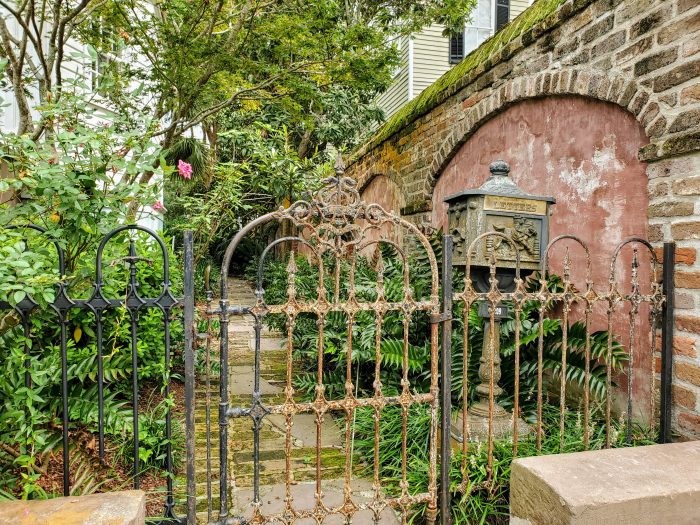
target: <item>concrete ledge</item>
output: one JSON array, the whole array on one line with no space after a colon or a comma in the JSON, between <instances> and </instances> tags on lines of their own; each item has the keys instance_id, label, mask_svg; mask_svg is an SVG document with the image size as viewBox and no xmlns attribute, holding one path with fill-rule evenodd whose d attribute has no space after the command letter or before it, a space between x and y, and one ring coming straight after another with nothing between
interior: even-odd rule
<instances>
[{"instance_id":1,"label":"concrete ledge","mask_svg":"<svg viewBox=\"0 0 700 525\"><path fill-rule=\"evenodd\" d=\"M657 525L662 524L687 525L700 523L700 441L683 443L524 458L515 460L512 465L510 488L511 524L516 525Z\"/></svg>"},{"instance_id":2,"label":"concrete ledge","mask_svg":"<svg viewBox=\"0 0 700 525\"><path fill-rule=\"evenodd\" d=\"M138 490L134 490L74 497L65 497L46 500L24 501L15 501L0 503L0 525L143 525L145 521L145 492Z\"/></svg>"}]
</instances>

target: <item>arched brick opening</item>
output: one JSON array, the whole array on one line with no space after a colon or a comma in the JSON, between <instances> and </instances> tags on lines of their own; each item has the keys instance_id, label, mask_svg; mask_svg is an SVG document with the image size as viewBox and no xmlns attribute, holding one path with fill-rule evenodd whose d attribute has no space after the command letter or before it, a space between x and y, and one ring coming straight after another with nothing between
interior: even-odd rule
<instances>
[{"instance_id":1,"label":"arched brick opening","mask_svg":"<svg viewBox=\"0 0 700 525\"><path fill-rule=\"evenodd\" d=\"M447 207L443 201L448 196L466 189L478 188L489 175L489 164L499 157L510 163L512 179L528 193L552 196L557 199L550 221L550 238L566 234L576 235L588 245L592 260L592 278L597 291L607 291L611 257L618 243L631 236L646 238L648 202L646 164L638 159L638 151L649 143L644 129L632 113L615 104L581 96L534 97L514 104L470 132L468 137L451 156L451 160L437 176L432 191L432 224L439 228L446 225ZM647 309L638 316L634 344L634 397L638 415L648 416L652 360ZM585 289L586 267L584 253L571 244L572 278L579 289ZM629 330L628 311L623 305L615 317L614 331L624 346L629 347ZM631 250L627 250L618 267L617 277L627 290L631 279ZM606 309L601 303L593 313L593 330L607 329ZM562 275L565 246L559 246L553 254L553 272ZM649 290L649 264L642 264L641 280ZM640 260L647 263L648 256L640 250ZM624 407L625 395L619 395L620 408ZM581 318L580 310L573 318Z\"/></svg>"},{"instance_id":2,"label":"arched brick opening","mask_svg":"<svg viewBox=\"0 0 700 525\"><path fill-rule=\"evenodd\" d=\"M405 205L405 197L401 188L391 177L384 175L375 175L366 181L360 188L361 197L366 202L380 205L384 210L398 214ZM392 228L387 225L385 225L379 229L368 229L365 233L365 240L370 241L391 240L401 244L403 240L402 238L404 231L400 228ZM375 247L365 252L365 255L370 256L374 253Z\"/></svg>"},{"instance_id":3,"label":"arched brick opening","mask_svg":"<svg viewBox=\"0 0 700 525\"><path fill-rule=\"evenodd\" d=\"M393 211L397 213L405 206L405 196L401 188L393 179L386 175L376 174L361 185L359 190L364 201L378 204L387 211Z\"/></svg>"},{"instance_id":4,"label":"arched brick opening","mask_svg":"<svg viewBox=\"0 0 700 525\"><path fill-rule=\"evenodd\" d=\"M426 196L431 195L437 179L457 153L462 145L487 122L513 106L532 99L566 96L577 96L613 104L638 121L647 138L657 138L665 129L665 119L662 123L658 117L658 105L654 102L650 102L651 95L646 89L642 88L634 81L621 76L616 76L576 69L566 69L558 72L527 76L508 81L497 89L490 88L476 92L462 102L464 116L442 143L431 165L431 177L427 177ZM648 139L639 145L638 153L650 143Z\"/></svg>"}]
</instances>

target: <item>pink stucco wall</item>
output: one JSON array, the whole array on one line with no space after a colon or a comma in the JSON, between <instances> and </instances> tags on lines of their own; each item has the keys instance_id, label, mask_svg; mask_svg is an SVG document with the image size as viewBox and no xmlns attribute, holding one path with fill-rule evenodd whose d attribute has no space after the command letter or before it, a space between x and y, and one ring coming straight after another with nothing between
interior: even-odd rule
<instances>
[{"instance_id":1,"label":"pink stucco wall","mask_svg":"<svg viewBox=\"0 0 700 525\"><path fill-rule=\"evenodd\" d=\"M593 279L597 290L607 290L611 255L617 243L628 236L646 237L648 198L646 168L636 157L640 147L648 142L643 129L631 115L615 105L579 97L551 97L523 102L507 110L485 124L465 143L440 176L434 189L432 219L435 226L444 226L447 215L443 198L466 189L479 187L489 175L488 164L499 158L509 162L513 180L528 193L553 196L557 201L551 217L550 239L562 234L577 234L588 246L591 254ZM634 387L636 399L649 399L651 356L649 350L648 314L643 312L636 336ZM573 279L582 290L585 286L585 265L578 249L569 244L573 261ZM624 345L628 345L629 323L622 308L615 320L615 329ZM619 266L618 280L629 283L631 253L628 249ZM601 304L595 311L594 329L605 329L605 310ZM564 249L562 245L553 255L553 272L560 274ZM641 276L648 281L648 256L640 250Z\"/></svg>"},{"instance_id":2,"label":"pink stucco wall","mask_svg":"<svg viewBox=\"0 0 700 525\"><path fill-rule=\"evenodd\" d=\"M362 191L362 198L365 202L379 204L386 212L398 214L405 204L402 193L398 185L385 175L378 175L372 179ZM402 228L386 224L378 229L368 229L365 233L365 242L388 240L395 242L401 246L404 241L405 233ZM370 249L364 250L364 255L371 256L375 249L375 244Z\"/></svg>"}]
</instances>

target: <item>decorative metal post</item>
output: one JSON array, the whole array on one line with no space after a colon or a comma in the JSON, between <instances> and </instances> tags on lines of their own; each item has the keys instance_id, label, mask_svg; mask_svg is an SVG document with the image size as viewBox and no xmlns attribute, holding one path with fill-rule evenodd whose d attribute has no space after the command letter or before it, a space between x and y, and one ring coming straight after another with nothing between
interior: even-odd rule
<instances>
[{"instance_id":1,"label":"decorative metal post","mask_svg":"<svg viewBox=\"0 0 700 525\"><path fill-rule=\"evenodd\" d=\"M482 294L482 301L478 303L479 316L484 319L484 333L479 370L480 383L476 388L479 399L468 411L469 439L485 440L491 431L492 437L503 438L513 433L513 416L496 401L503 390L498 384L501 377L500 338L500 321L510 317L508 305L498 302L499 294L515 292L517 274L522 278L540 269L548 241L549 211L555 200L551 197L529 195L520 189L509 177L510 168L505 161L496 161L490 165L491 176L479 189L465 191L447 198L449 223L448 232L455 242L453 265L465 267L475 292ZM465 438L462 434L463 422L458 420L452 426L452 436L460 442ZM529 433L529 427L523 422L517 426L519 435ZM481 235L482 239L471 246Z\"/></svg>"}]
</instances>

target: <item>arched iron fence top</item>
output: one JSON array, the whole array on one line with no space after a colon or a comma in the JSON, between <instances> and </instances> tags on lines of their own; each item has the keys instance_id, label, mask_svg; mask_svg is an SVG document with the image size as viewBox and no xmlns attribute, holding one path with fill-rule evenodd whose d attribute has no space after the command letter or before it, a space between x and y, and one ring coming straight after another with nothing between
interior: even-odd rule
<instances>
[{"instance_id":1,"label":"arched iron fence top","mask_svg":"<svg viewBox=\"0 0 700 525\"><path fill-rule=\"evenodd\" d=\"M259 289L262 287L265 260L271 250L275 247L282 244L290 242L299 242L306 246L311 250L318 262L319 266L319 282L322 283L324 275L324 268L323 261L317 252L314 246L306 240L297 236L288 236L276 239L266 246L262 253L258 262L257 281Z\"/></svg>"},{"instance_id":2,"label":"arched iron fence top","mask_svg":"<svg viewBox=\"0 0 700 525\"><path fill-rule=\"evenodd\" d=\"M624 247L631 244L640 244L645 247L646 247L651 256L652 265L655 275L658 270L660 265L658 259L658 257L653 247L649 241L641 237L635 236L631 236L620 241L617 245L613 253L610 266L610 279L613 281L619 255Z\"/></svg>"},{"instance_id":3,"label":"arched iron fence top","mask_svg":"<svg viewBox=\"0 0 700 525\"><path fill-rule=\"evenodd\" d=\"M553 248L564 241L571 240L576 244L583 248L586 259L586 281L588 286L592 286L592 262L589 248L586 242L576 235L568 234L560 235L553 239L548 245L545 250L543 261L544 274L548 274L550 269L550 255ZM567 261L565 261L565 266L567 266ZM568 269L565 267L565 273ZM567 253L567 260L568 258L568 251Z\"/></svg>"},{"instance_id":4,"label":"arched iron fence top","mask_svg":"<svg viewBox=\"0 0 700 525\"><path fill-rule=\"evenodd\" d=\"M63 278L65 274L65 252L58 242L54 240L50 240L56 249L58 257L58 267L61 278ZM41 226L37 225L33 223L29 223L21 225L9 225L5 227L8 230L16 230L24 228L34 230L43 234L45 234L49 231L47 229Z\"/></svg>"},{"instance_id":5,"label":"arched iron fence top","mask_svg":"<svg viewBox=\"0 0 700 525\"><path fill-rule=\"evenodd\" d=\"M324 186L313 196L306 200L298 200L286 208L281 207L250 222L237 233L228 245L223 258L221 285L221 300L227 299L227 282L226 278L235 251L243 238L256 228L271 222L289 221L303 231L311 232L311 240L316 241L316 252L318 256L325 251L336 251L353 247L357 250L365 246L362 238L366 232L372 230L377 231L385 225L390 225L414 236L427 254L432 274L431 287L431 298L438 308L439 272L436 258L429 240L419 227L404 219L394 212L388 212L380 205L363 201L356 187L356 181L343 175L341 170L337 170L335 176L324 179Z\"/></svg>"},{"instance_id":6,"label":"arched iron fence top","mask_svg":"<svg viewBox=\"0 0 700 525\"><path fill-rule=\"evenodd\" d=\"M164 288L170 287L169 262L169 258L167 248L164 242L156 232L149 228L135 224L130 224L117 227L105 235L99 245L97 250L96 261L96 281L99 287L102 283L102 261L104 249L111 239L122 232L129 231L140 231L145 233L156 240L161 250L163 261L163 284Z\"/></svg>"},{"instance_id":7,"label":"arched iron fence top","mask_svg":"<svg viewBox=\"0 0 700 525\"><path fill-rule=\"evenodd\" d=\"M511 237L503 233L494 231L493 232L489 231L481 234L474 239L467 248L466 257L466 261L465 282L470 285L470 279L472 263L472 259L475 255L474 251L479 244L484 240L493 237L499 238L505 241L511 248L515 256L515 277L518 282L520 279L520 254L515 243ZM497 265L497 261L493 252L489 253L491 258L489 266L493 269L495 269Z\"/></svg>"}]
</instances>

